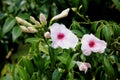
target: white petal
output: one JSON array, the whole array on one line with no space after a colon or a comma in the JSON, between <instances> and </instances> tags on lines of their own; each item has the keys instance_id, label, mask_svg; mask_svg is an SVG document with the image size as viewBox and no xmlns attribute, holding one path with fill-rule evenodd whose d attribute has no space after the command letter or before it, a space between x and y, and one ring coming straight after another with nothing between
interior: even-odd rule
<instances>
[{"instance_id":1,"label":"white petal","mask_svg":"<svg viewBox=\"0 0 120 80\"><path fill-rule=\"evenodd\" d=\"M89 56L91 53L91 49L89 47L87 43L83 43L85 44L82 44L81 49L84 55Z\"/></svg>"},{"instance_id":2,"label":"white petal","mask_svg":"<svg viewBox=\"0 0 120 80\"><path fill-rule=\"evenodd\" d=\"M101 40L99 40L98 42L97 40L95 47L91 49L93 52L97 52L102 53L104 52L107 44L105 41Z\"/></svg>"}]
</instances>

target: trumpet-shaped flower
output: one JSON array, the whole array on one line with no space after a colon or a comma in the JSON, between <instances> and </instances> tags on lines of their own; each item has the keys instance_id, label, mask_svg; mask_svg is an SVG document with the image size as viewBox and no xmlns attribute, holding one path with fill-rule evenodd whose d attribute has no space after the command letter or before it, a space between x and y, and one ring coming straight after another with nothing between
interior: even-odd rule
<instances>
[{"instance_id":1,"label":"trumpet-shaped flower","mask_svg":"<svg viewBox=\"0 0 120 80\"><path fill-rule=\"evenodd\" d=\"M80 71L84 71L84 73L86 73L89 67L90 69L91 67L91 65L89 63L85 62L81 62L77 61L76 63L78 66Z\"/></svg>"},{"instance_id":2,"label":"trumpet-shaped flower","mask_svg":"<svg viewBox=\"0 0 120 80\"><path fill-rule=\"evenodd\" d=\"M53 48L57 48L60 47L66 49L64 48L68 49L71 48L75 48L75 47L77 44L78 40L77 36L72 33L72 31L71 31L64 26L66 25L55 23L51 26L50 27L51 36L52 42L52 46Z\"/></svg>"},{"instance_id":3,"label":"trumpet-shaped flower","mask_svg":"<svg viewBox=\"0 0 120 80\"><path fill-rule=\"evenodd\" d=\"M87 56L88 56L92 53L90 52L96 52L103 53L104 52L107 45L108 44L104 41L99 39L92 34L88 35L90 34L85 34L82 38L81 42L82 44L81 49L84 55L85 54Z\"/></svg>"}]
</instances>

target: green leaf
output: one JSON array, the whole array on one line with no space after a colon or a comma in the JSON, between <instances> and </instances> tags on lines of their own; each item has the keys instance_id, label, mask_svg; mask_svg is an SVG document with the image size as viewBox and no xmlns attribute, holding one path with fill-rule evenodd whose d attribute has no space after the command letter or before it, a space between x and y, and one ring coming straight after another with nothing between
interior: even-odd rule
<instances>
[{"instance_id":1,"label":"green leaf","mask_svg":"<svg viewBox=\"0 0 120 80\"><path fill-rule=\"evenodd\" d=\"M6 20L4 25L2 29L2 35L6 34L8 32L12 29L16 22L16 20L14 18L8 17Z\"/></svg>"},{"instance_id":2,"label":"green leaf","mask_svg":"<svg viewBox=\"0 0 120 80\"><path fill-rule=\"evenodd\" d=\"M65 80L74 80L74 75L73 77L74 74L70 72L69 72L67 76L67 79Z\"/></svg>"},{"instance_id":3,"label":"green leaf","mask_svg":"<svg viewBox=\"0 0 120 80\"><path fill-rule=\"evenodd\" d=\"M12 31L12 35L13 43L22 33L22 31L19 26L15 26Z\"/></svg>"},{"instance_id":4,"label":"green leaf","mask_svg":"<svg viewBox=\"0 0 120 80\"><path fill-rule=\"evenodd\" d=\"M70 57L70 61L67 63L69 63L68 70L72 69L73 68L75 64L74 60L79 54L80 53L76 53L72 56L72 60Z\"/></svg>"},{"instance_id":5,"label":"green leaf","mask_svg":"<svg viewBox=\"0 0 120 80\"><path fill-rule=\"evenodd\" d=\"M0 20L1 20L7 16L7 14L5 13L0 13Z\"/></svg>"},{"instance_id":6,"label":"green leaf","mask_svg":"<svg viewBox=\"0 0 120 80\"><path fill-rule=\"evenodd\" d=\"M62 76L62 72L59 71L61 70L55 69L52 75L52 80L60 80L61 76Z\"/></svg>"},{"instance_id":7,"label":"green leaf","mask_svg":"<svg viewBox=\"0 0 120 80\"><path fill-rule=\"evenodd\" d=\"M67 61L70 61L68 60L70 56L69 53L64 53L61 55L56 57L62 62L60 63L62 63L66 65L67 65Z\"/></svg>"},{"instance_id":8,"label":"green leaf","mask_svg":"<svg viewBox=\"0 0 120 80\"><path fill-rule=\"evenodd\" d=\"M16 70L20 77L20 79L25 80L30 80L30 77L26 71L27 70L23 70L25 69L21 66L17 65Z\"/></svg>"},{"instance_id":9,"label":"green leaf","mask_svg":"<svg viewBox=\"0 0 120 80\"><path fill-rule=\"evenodd\" d=\"M74 29L77 30L80 28L80 24L76 21L74 19L71 25L71 27L74 31Z\"/></svg>"},{"instance_id":10,"label":"green leaf","mask_svg":"<svg viewBox=\"0 0 120 80\"><path fill-rule=\"evenodd\" d=\"M96 35L99 39L101 36L102 26L99 26L97 29L95 36Z\"/></svg>"},{"instance_id":11,"label":"green leaf","mask_svg":"<svg viewBox=\"0 0 120 80\"><path fill-rule=\"evenodd\" d=\"M0 80L13 80L12 77L12 75L8 74L7 75L1 78Z\"/></svg>"},{"instance_id":12,"label":"green leaf","mask_svg":"<svg viewBox=\"0 0 120 80\"><path fill-rule=\"evenodd\" d=\"M31 75L33 74L34 70L34 68L32 62L25 57L22 59L22 62L27 72Z\"/></svg>"},{"instance_id":13,"label":"green leaf","mask_svg":"<svg viewBox=\"0 0 120 80\"><path fill-rule=\"evenodd\" d=\"M49 47L49 52L51 64L51 70L54 69L56 60L56 54L54 53L54 49L51 47Z\"/></svg>"},{"instance_id":14,"label":"green leaf","mask_svg":"<svg viewBox=\"0 0 120 80\"><path fill-rule=\"evenodd\" d=\"M73 69L74 63L72 60L72 58L71 58L69 53L71 52L66 52L61 55L56 57L61 61L61 63L65 64L68 70L70 70L72 67Z\"/></svg>"},{"instance_id":15,"label":"green leaf","mask_svg":"<svg viewBox=\"0 0 120 80\"><path fill-rule=\"evenodd\" d=\"M41 41L39 44L39 50L45 53L45 54L49 54L48 50L48 46L43 42Z\"/></svg>"},{"instance_id":16,"label":"green leaf","mask_svg":"<svg viewBox=\"0 0 120 80\"><path fill-rule=\"evenodd\" d=\"M36 43L40 41L40 38L29 38L25 40L25 42L32 43Z\"/></svg>"},{"instance_id":17,"label":"green leaf","mask_svg":"<svg viewBox=\"0 0 120 80\"><path fill-rule=\"evenodd\" d=\"M104 68L106 72L109 76L115 78L113 77L114 75L114 70L109 60L108 56L104 55L103 64L104 62ZM113 79L112 78L112 80L113 80Z\"/></svg>"},{"instance_id":18,"label":"green leaf","mask_svg":"<svg viewBox=\"0 0 120 80\"><path fill-rule=\"evenodd\" d=\"M79 37L82 37L83 35L83 33L79 30L73 30L71 31Z\"/></svg>"},{"instance_id":19,"label":"green leaf","mask_svg":"<svg viewBox=\"0 0 120 80\"><path fill-rule=\"evenodd\" d=\"M82 3L84 8L84 12L86 12L88 8L88 0L82 0Z\"/></svg>"},{"instance_id":20,"label":"green leaf","mask_svg":"<svg viewBox=\"0 0 120 80\"><path fill-rule=\"evenodd\" d=\"M38 54L34 54L33 61L38 70L42 71L40 72L44 71L45 67L44 68L45 64L44 66L45 62L43 58L40 57L42 56ZM47 63L47 62L46 61L46 63Z\"/></svg>"},{"instance_id":21,"label":"green leaf","mask_svg":"<svg viewBox=\"0 0 120 80\"><path fill-rule=\"evenodd\" d=\"M112 34L110 27L104 26L103 25L102 34L103 36L107 42L108 44L110 42L111 36L111 32Z\"/></svg>"},{"instance_id":22,"label":"green leaf","mask_svg":"<svg viewBox=\"0 0 120 80\"><path fill-rule=\"evenodd\" d=\"M112 0L116 7L116 10L117 8L120 12L120 1L118 0Z\"/></svg>"},{"instance_id":23,"label":"green leaf","mask_svg":"<svg viewBox=\"0 0 120 80\"><path fill-rule=\"evenodd\" d=\"M100 22L96 21L92 23L91 27L91 31L96 32L98 25L99 27L99 23Z\"/></svg>"},{"instance_id":24,"label":"green leaf","mask_svg":"<svg viewBox=\"0 0 120 80\"><path fill-rule=\"evenodd\" d=\"M118 38L116 37L120 36L120 26L116 24L113 24L113 25L112 29L113 27L114 37Z\"/></svg>"}]
</instances>

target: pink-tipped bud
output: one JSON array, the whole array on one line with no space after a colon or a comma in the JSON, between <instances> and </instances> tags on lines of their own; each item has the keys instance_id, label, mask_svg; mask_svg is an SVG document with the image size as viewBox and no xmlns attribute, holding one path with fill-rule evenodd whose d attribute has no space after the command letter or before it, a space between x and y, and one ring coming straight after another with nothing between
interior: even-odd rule
<instances>
[{"instance_id":1,"label":"pink-tipped bud","mask_svg":"<svg viewBox=\"0 0 120 80\"><path fill-rule=\"evenodd\" d=\"M37 33L38 31L38 30L32 27L28 27L29 33Z\"/></svg>"},{"instance_id":2,"label":"pink-tipped bud","mask_svg":"<svg viewBox=\"0 0 120 80\"><path fill-rule=\"evenodd\" d=\"M44 14L40 13L40 15L39 19L42 24L46 25L47 23L46 18Z\"/></svg>"},{"instance_id":3,"label":"pink-tipped bud","mask_svg":"<svg viewBox=\"0 0 120 80\"><path fill-rule=\"evenodd\" d=\"M24 32L29 33L29 30L24 26L20 26L21 30Z\"/></svg>"},{"instance_id":4,"label":"pink-tipped bud","mask_svg":"<svg viewBox=\"0 0 120 80\"><path fill-rule=\"evenodd\" d=\"M50 32L45 32L44 35L45 38L50 38Z\"/></svg>"},{"instance_id":5,"label":"pink-tipped bud","mask_svg":"<svg viewBox=\"0 0 120 80\"><path fill-rule=\"evenodd\" d=\"M38 27L41 27L41 24L32 16L30 16L30 20L34 23L36 23L34 24Z\"/></svg>"}]
</instances>

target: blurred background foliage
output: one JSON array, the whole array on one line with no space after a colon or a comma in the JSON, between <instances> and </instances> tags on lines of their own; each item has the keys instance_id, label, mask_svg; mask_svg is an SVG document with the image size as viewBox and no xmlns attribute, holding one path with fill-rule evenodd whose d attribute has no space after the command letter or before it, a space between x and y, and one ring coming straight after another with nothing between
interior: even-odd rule
<instances>
[{"instance_id":1,"label":"blurred background foliage","mask_svg":"<svg viewBox=\"0 0 120 80\"><path fill-rule=\"evenodd\" d=\"M78 79L85 80L119 80L120 78L120 44L120 0L0 0L0 70L0 74L1 80L56 80L80 80ZM20 17L25 20L30 21L30 19L29 19L31 15L35 17L38 21L39 15L40 13L44 13L47 19L48 24L47 25L48 27L50 19L54 16L58 14L62 11L67 8L74 8L72 7L76 8L80 15L76 14L74 11L70 10L69 15L65 18L58 20L57 21L57 22L65 24L68 28L70 26L73 32L80 38L85 34L88 33L92 33L94 34L101 39L105 40L108 44L108 48L106 49L106 53L102 55L98 54L94 55L94 54L90 57L87 57L82 54L81 55L80 46L78 46L76 51L76 52L72 52L71 50L66 51L62 52L65 54L61 54L62 49L53 50L50 46L50 48L43 46L46 45L44 40L39 40L40 35L29 34L23 33L15 19L16 16ZM93 68L85 75L84 73L79 73L76 66L73 69L74 64L72 62L73 59L90 62ZM36 46L39 41L40 41L39 45L39 49L40 50L36 49ZM77 54L73 54L77 52L80 52L78 58L77 56L76 58ZM55 52L59 52L58 54L54 54ZM72 72L72 69L76 70L74 71L76 72ZM49 53L51 56L47 56ZM80 9L81 4L82 8ZM33 37L31 38L28 37ZM30 44L27 43L32 43ZM53 55L50 54L52 53ZM56 66L54 65L57 64Z\"/></svg>"}]
</instances>

